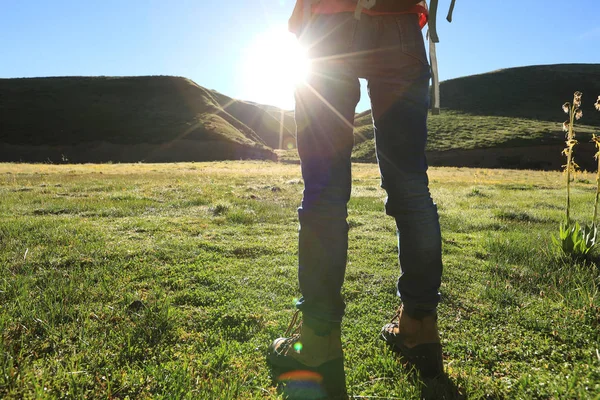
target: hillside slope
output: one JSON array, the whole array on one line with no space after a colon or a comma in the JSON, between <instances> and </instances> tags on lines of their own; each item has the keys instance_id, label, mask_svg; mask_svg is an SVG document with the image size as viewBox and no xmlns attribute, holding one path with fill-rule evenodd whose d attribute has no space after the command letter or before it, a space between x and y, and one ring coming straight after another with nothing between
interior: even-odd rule
<instances>
[{"instance_id":1,"label":"hillside slope","mask_svg":"<svg viewBox=\"0 0 600 400\"><path fill-rule=\"evenodd\" d=\"M6 161L56 161L57 156L72 161L190 161L249 158L276 159L271 147L278 146L280 134L286 139L292 136L288 129L280 129L279 122L266 111L255 105L240 102L206 89L185 78L164 76L148 77L81 77L0 79L0 159Z\"/></svg>"},{"instance_id":2,"label":"hillside slope","mask_svg":"<svg viewBox=\"0 0 600 400\"><path fill-rule=\"evenodd\" d=\"M565 118L560 107L567 101L572 101L574 91L583 92L583 110L586 124L600 126L600 114L595 111L593 105L600 93L600 64L562 64L532 66L504 69L487 73L448 80L440 83L440 96L442 107L471 114L516 117L547 121L561 122Z\"/></svg>"},{"instance_id":3,"label":"hillside slope","mask_svg":"<svg viewBox=\"0 0 600 400\"><path fill-rule=\"evenodd\" d=\"M295 147L295 124L292 112L281 109L273 106L263 105L247 101L237 100L215 91L210 92L224 110L232 115L256 132L259 137L272 149Z\"/></svg>"},{"instance_id":4,"label":"hillside slope","mask_svg":"<svg viewBox=\"0 0 600 400\"><path fill-rule=\"evenodd\" d=\"M567 101L571 101L575 90L583 92L583 117L576 126L581 152L577 163L591 171L596 165L592 157L594 150L589 141L592 135L600 132L600 113L595 110L593 105L600 93L600 64L571 64L564 65L533 66L514 68L445 81L440 84L442 111L440 115L430 115L428 122L429 135L428 150L433 165L475 166L545 169L558 169L564 162L560 155L564 139L561 123L568 118L560 108ZM376 162L371 117L369 111L356 115L354 161ZM537 149L528 152L526 148Z\"/></svg>"}]
</instances>

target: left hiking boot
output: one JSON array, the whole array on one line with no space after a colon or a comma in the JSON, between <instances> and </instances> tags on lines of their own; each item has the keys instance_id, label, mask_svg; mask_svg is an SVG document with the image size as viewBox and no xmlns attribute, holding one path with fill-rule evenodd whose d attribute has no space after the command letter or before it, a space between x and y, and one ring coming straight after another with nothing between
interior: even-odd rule
<instances>
[{"instance_id":1,"label":"left hiking boot","mask_svg":"<svg viewBox=\"0 0 600 400\"><path fill-rule=\"evenodd\" d=\"M381 333L381 338L390 346L392 350L398 354L418 371L423 378L434 378L443 375L443 360L441 343L437 323L437 314L429 315L416 318L409 316L401 306L390 322L383 327Z\"/></svg>"},{"instance_id":2,"label":"left hiking boot","mask_svg":"<svg viewBox=\"0 0 600 400\"><path fill-rule=\"evenodd\" d=\"M327 332L319 332L305 324L301 322L292 334L293 327L298 321L298 313L297 311L284 337L276 339L270 346L268 351L267 360L271 367L274 377L283 387L284 394L290 399L347 399L343 361L343 354L341 342L341 332L339 327L329 329Z\"/></svg>"}]
</instances>

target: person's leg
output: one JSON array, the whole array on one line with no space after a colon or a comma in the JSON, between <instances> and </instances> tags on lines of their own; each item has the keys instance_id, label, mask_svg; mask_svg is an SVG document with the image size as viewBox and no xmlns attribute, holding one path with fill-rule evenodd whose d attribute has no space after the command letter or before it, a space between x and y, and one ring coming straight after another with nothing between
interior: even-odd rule
<instances>
[{"instance_id":1,"label":"person's leg","mask_svg":"<svg viewBox=\"0 0 600 400\"><path fill-rule=\"evenodd\" d=\"M355 21L349 14L317 15L300 42L308 49L312 70L306 82L297 88L295 118L297 126L297 141L304 184L302 204L298 211L300 227L299 236L299 262L298 279L302 296L297 305L302 312L304 323L319 329L327 329L328 325L339 326L345 307L341 295L346 266L348 242L347 205L351 191L351 153L354 141L353 128L355 109L360 97L359 79L348 70L346 61L350 48Z\"/></svg>"},{"instance_id":2,"label":"person's leg","mask_svg":"<svg viewBox=\"0 0 600 400\"><path fill-rule=\"evenodd\" d=\"M298 126L298 145L305 188L301 207L298 211L300 224L299 241L299 266L298 277L302 296L297 307L302 310L305 322L309 324L332 322L340 324L344 311L344 303L341 296L341 292L346 266L348 242L347 207L351 191L351 154L353 143L353 129L354 111L359 95L358 79L339 75L334 78L314 75L304 87L298 89L297 96L296 118Z\"/></svg>"},{"instance_id":3,"label":"person's leg","mask_svg":"<svg viewBox=\"0 0 600 400\"><path fill-rule=\"evenodd\" d=\"M428 85L421 82L414 82L406 85L398 92L394 93L384 86L371 82L370 91L372 98L380 100L384 97L398 95L391 103L388 109L374 120L377 153L382 179L382 187L387 191L386 213L395 218L398 232L398 245L401 274L397 284L398 293L407 312L413 315L434 313L438 304L442 270L441 251L441 237L437 209L431 198L428 186L427 167L425 155L427 105L421 98L428 92Z\"/></svg>"},{"instance_id":4,"label":"person's leg","mask_svg":"<svg viewBox=\"0 0 600 400\"><path fill-rule=\"evenodd\" d=\"M268 357L269 363L279 371L310 370L320 375L324 390L332 397L345 394L345 379L341 338L341 322L345 306L341 293L346 267L348 243L347 206L351 191L351 153L353 145L353 125L355 109L360 97L359 79L346 68L343 60L348 52L354 26L350 15L317 16L302 39L303 44L309 46L309 54L312 60L312 70L306 82L297 88L295 118L297 126L297 140L304 186L303 200L298 211L300 227L298 256L299 260L298 279L302 296L296 306L302 314L302 324L296 335L276 339L271 346Z\"/></svg>"},{"instance_id":5,"label":"person's leg","mask_svg":"<svg viewBox=\"0 0 600 400\"><path fill-rule=\"evenodd\" d=\"M303 312L303 323L325 333L330 327L339 329L345 306L340 294L346 267L348 242L347 205L351 191L351 153L354 141L353 132L355 108L360 98L360 89L358 78L349 71L345 59L348 55L355 25L351 14L317 15L300 41L307 48L311 62L311 72L305 83L297 86L295 117L297 128L297 141L304 184L304 191L301 206L298 211L300 227L299 236L299 264L298 275L301 297L296 307Z\"/></svg>"},{"instance_id":6,"label":"person's leg","mask_svg":"<svg viewBox=\"0 0 600 400\"><path fill-rule=\"evenodd\" d=\"M378 60L382 67L375 68L369 79L369 94L371 98L378 161L382 180L382 187L387 191L386 213L395 218L398 231L399 259L402 272L397 285L404 309L409 315L420 316L434 313L438 304L442 270L440 229L437 209L429 193L425 150L427 135L427 121L430 74L420 29L415 15L382 18L383 30L380 47L389 49Z\"/></svg>"},{"instance_id":7,"label":"person's leg","mask_svg":"<svg viewBox=\"0 0 600 400\"><path fill-rule=\"evenodd\" d=\"M398 247L401 275L396 286L403 306L396 315L397 321L383 326L381 337L420 371L423 377L434 377L443 373L442 352L438 330L436 309L440 298L439 291L442 272L441 247L441 236L437 209L429 193L425 150L427 135L427 124L429 81L430 75L420 28L414 15L381 18L381 33L378 56L371 59L369 74L369 94L371 98L377 157L381 173L382 187L387 191L386 213L395 218L398 236Z\"/></svg>"}]
</instances>

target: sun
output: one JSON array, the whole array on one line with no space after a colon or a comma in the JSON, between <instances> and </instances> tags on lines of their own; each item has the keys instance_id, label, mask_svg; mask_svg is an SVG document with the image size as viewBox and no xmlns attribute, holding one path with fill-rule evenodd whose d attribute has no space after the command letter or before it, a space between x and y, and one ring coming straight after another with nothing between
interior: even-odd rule
<instances>
[{"instance_id":1,"label":"sun","mask_svg":"<svg viewBox=\"0 0 600 400\"><path fill-rule=\"evenodd\" d=\"M310 70L308 58L305 52L298 43L296 37L287 31L286 27L277 27L264 32L257 35L246 49L242 58L240 75L242 79L241 84L241 93L240 98L264 104L277 106L286 109L292 109L294 105L294 87L305 80Z\"/></svg>"}]
</instances>

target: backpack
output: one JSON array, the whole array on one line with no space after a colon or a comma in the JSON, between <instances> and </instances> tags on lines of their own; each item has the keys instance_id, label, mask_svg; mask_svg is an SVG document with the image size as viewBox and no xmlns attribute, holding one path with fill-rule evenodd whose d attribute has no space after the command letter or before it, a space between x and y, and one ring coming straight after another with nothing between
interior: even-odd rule
<instances>
[{"instance_id":1,"label":"backpack","mask_svg":"<svg viewBox=\"0 0 600 400\"><path fill-rule=\"evenodd\" d=\"M427 37L429 41L429 50L432 80L432 114L436 115L440 113L439 77L436 50L436 45L439 41L437 30L437 20L438 0L430 0L428 9L429 13ZM360 19L363 9L369 9L375 11L384 11L392 9L397 10L408 9L422 2L425 7L427 7L426 1L416 0L357 0L357 4L354 15L356 19ZM303 27L310 21L312 4L319 2L321 0L306 0L302 1L297 1L290 23L290 28L294 25ZM448 22L452 22L452 16L454 9L456 0L451 0L450 8L447 17Z\"/></svg>"},{"instance_id":2,"label":"backpack","mask_svg":"<svg viewBox=\"0 0 600 400\"><path fill-rule=\"evenodd\" d=\"M380 12L387 12L392 10L396 12L408 11L414 6L421 2L421 0L357 0L357 6L355 12L355 18L360 19L361 11L365 8L373 11Z\"/></svg>"},{"instance_id":3,"label":"backpack","mask_svg":"<svg viewBox=\"0 0 600 400\"><path fill-rule=\"evenodd\" d=\"M427 36L429 41L429 51L432 80L431 107L433 115L439 115L440 111L440 99L439 84L438 67L436 51L436 43L439 43L439 38L437 32L437 20L438 0L430 0L428 26ZM362 12L364 8L376 11L380 11L404 9L408 10L412 7L421 2L413 0L357 0L357 6L354 15L356 19L360 19ZM448 22L452 22L452 16L454 9L456 0L451 0L450 8L447 17Z\"/></svg>"}]
</instances>

